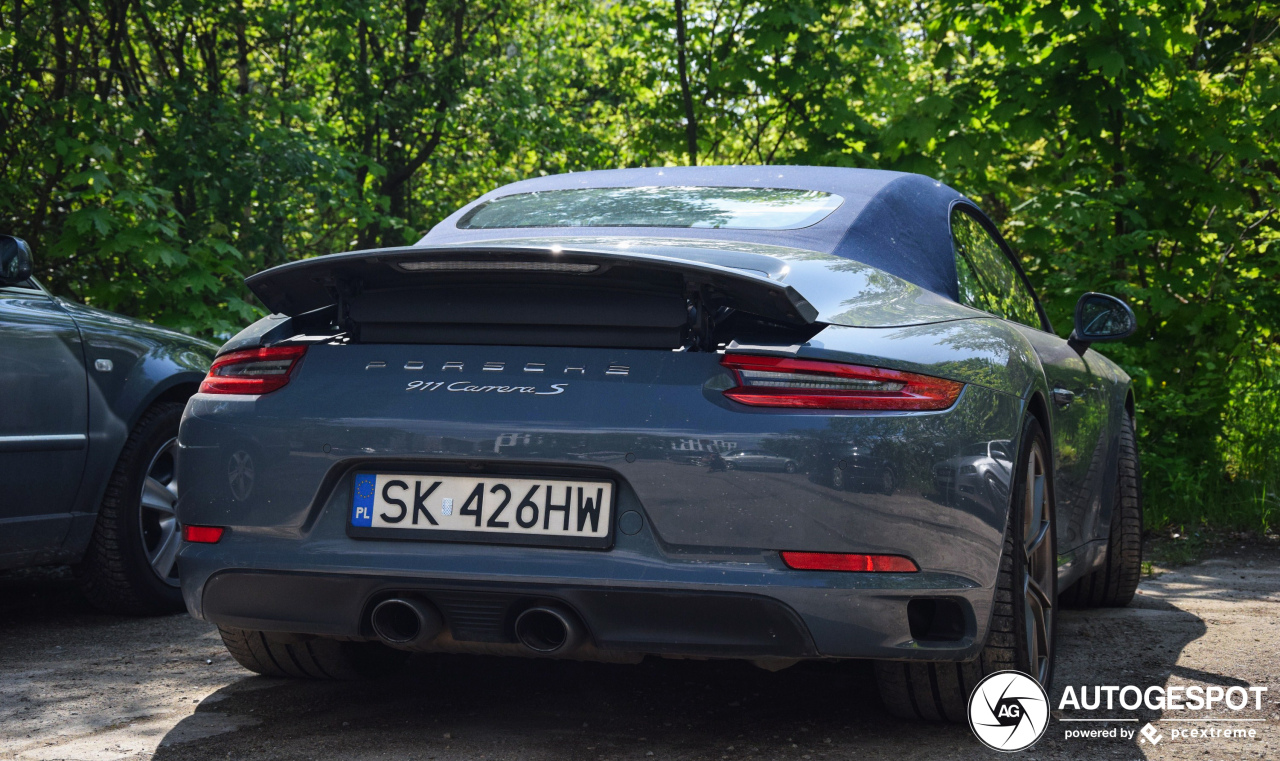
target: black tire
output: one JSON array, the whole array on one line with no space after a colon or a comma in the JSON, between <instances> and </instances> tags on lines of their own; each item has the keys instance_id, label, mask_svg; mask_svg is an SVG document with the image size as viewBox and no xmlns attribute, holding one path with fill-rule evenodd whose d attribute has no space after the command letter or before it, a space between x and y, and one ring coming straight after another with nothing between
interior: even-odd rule
<instances>
[{"instance_id":1,"label":"black tire","mask_svg":"<svg viewBox=\"0 0 1280 761\"><path fill-rule=\"evenodd\" d=\"M159 452L176 438L184 404L167 402L154 405L144 412L127 439L106 487L92 537L85 556L72 568L81 589L93 606L108 612L135 615L148 615L181 611L184 607L180 589L157 575L147 557L146 540L141 522L141 494L148 469Z\"/></svg>"},{"instance_id":2,"label":"black tire","mask_svg":"<svg viewBox=\"0 0 1280 761\"><path fill-rule=\"evenodd\" d=\"M375 678L389 674L404 662L409 654L385 646L377 642L344 641L335 639L237 629L219 626L219 632L228 651L240 665L251 671L266 676L326 680L357 680Z\"/></svg>"},{"instance_id":3,"label":"black tire","mask_svg":"<svg viewBox=\"0 0 1280 761\"><path fill-rule=\"evenodd\" d=\"M1104 565L1073 583L1060 597L1065 606L1080 608L1095 607L1123 607L1128 605L1134 597L1141 576L1143 519L1140 471L1133 421L1127 413L1122 421L1117 451L1117 482Z\"/></svg>"},{"instance_id":4,"label":"black tire","mask_svg":"<svg viewBox=\"0 0 1280 761\"><path fill-rule=\"evenodd\" d=\"M1056 548L1052 481L1047 442L1038 421L1030 417L1023 426L1017 472L1011 493L1019 498L1011 501L996 584L993 610L986 642L978 658L968 662L875 662L875 671L882 701L889 712L901 719L960 722L967 722L967 704L970 693L986 675L1005 670L1017 670L1038 678L1048 692L1051 685L1054 662L1056 575ZM1042 609L1046 621L1043 659L1037 657L1038 668L1032 666L1033 653L1028 641L1027 605L1014 603L1024 600L1024 583L1028 575L1028 554L1021 538L1026 535L1025 502L1018 502L1027 491L1029 462L1035 446L1039 446L1044 481L1042 513L1043 543L1034 544L1037 562L1032 564L1042 576L1049 605Z\"/></svg>"}]
</instances>

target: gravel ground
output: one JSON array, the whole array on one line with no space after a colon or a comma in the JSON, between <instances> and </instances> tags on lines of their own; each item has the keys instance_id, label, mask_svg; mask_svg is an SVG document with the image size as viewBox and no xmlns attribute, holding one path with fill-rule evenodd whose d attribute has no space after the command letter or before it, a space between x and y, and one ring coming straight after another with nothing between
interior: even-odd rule
<instances>
[{"instance_id":1,"label":"gravel ground","mask_svg":"<svg viewBox=\"0 0 1280 761\"><path fill-rule=\"evenodd\" d=\"M229 659L212 627L180 615L139 620L105 616L87 610L63 572L0 574L0 759L345 759L531 759L837 759L992 758L965 726L920 725L893 720L881 708L866 664L802 664L773 674L739 662L647 660L638 667L471 656L418 656L397 679L361 684L303 683L252 676ZM1280 758L1280 550L1244 546L1195 565L1158 572L1143 583L1130 609L1062 613L1054 705L1067 685L1139 685L1266 686L1262 710L1216 711L1211 715L1256 721L1225 723L1167 721L1204 713L1117 710L1103 715L1139 721L1105 724L1060 721L1093 713L1057 711L1043 740L1021 756L1037 759L1096 758ZM1150 720L1161 736L1156 745L1134 739L1065 739L1068 729L1119 727L1132 733ZM1176 738L1174 730L1240 728L1256 730L1254 739Z\"/></svg>"}]
</instances>

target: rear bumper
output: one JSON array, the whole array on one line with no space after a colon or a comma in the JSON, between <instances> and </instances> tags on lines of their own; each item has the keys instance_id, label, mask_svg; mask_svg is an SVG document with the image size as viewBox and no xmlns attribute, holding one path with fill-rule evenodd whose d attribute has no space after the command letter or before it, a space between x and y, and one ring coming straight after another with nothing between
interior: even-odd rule
<instances>
[{"instance_id":1,"label":"rear bumper","mask_svg":"<svg viewBox=\"0 0 1280 761\"><path fill-rule=\"evenodd\" d=\"M597 647L602 650L718 656L777 657L805 657L818 655L803 623L790 608L770 598L744 594L707 592L638 590L522 584L475 584L430 582L411 578L369 577L229 571L214 575L205 587L204 615L224 625L257 630L276 630L348 637L373 637L368 620L373 602L393 596L411 596L428 600L442 613L453 641L480 643L513 643L513 619L528 606L554 601L572 608L586 624Z\"/></svg>"},{"instance_id":2,"label":"rear bumper","mask_svg":"<svg viewBox=\"0 0 1280 761\"><path fill-rule=\"evenodd\" d=\"M249 629L373 639L368 614L379 599L408 594L430 599L442 613L451 638L460 642L513 643L514 616L535 603L558 602L574 610L583 621L594 645L602 651L740 658L801 658L824 657L930 660L966 660L976 655L985 639L993 592L948 574L838 574L793 571L765 558L656 564L642 553L616 547L608 552L503 547L500 558L485 546L366 541L338 556L327 550L322 564L313 551L287 551L277 538L226 536L219 545L186 545L179 559L184 593L191 614L220 625ZM941 638L926 634L911 601L941 601L956 621Z\"/></svg>"}]
</instances>

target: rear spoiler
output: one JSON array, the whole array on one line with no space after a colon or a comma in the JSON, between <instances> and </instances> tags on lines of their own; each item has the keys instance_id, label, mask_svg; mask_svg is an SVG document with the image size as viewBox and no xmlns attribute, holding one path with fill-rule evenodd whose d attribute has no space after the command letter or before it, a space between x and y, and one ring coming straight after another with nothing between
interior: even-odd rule
<instances>
[{"instance_id":1,"label":"rear spoiler","mask_svg":"<svg viewBox=\"0 0 1280 761\"><path fill-rule=\"evenodd\" d=\"M669 346L678 332L680 345L711 347L727 338L768 335L773 339L805 341L828 325L887 327L917 325L986 315L861 262L809 250L658 238L580 240L522 239L437 246L420 246L348 252L287 263L249 277L245 283L271 312L291 317L309 314L305 322L314 325L322 314L325 324L365 342L453 343L548 342L552 345L609 345L659 348Z\"/></svg>"},{"instance_id":2,"label":"rear spoiler","mask_svg":"<svg viewBox=\"0 0 1280 761\"><path fill-rule=\"evenodd\" d=\"M381 290L390 291L464 280L475 281L516 274L533 289L542 281L574 279L616 282L629 278L638 283L666 281L678 276L686 296L700 296L783 324L808 325L817 321L820 312L791 286L768 276L769 257L744 253L728 260L763 267L758 270L640 252L562 248L558 246L471 246L386 248L343 253L291 262L251 276L244 282L271 312L294 316L338 303L346 298ZM697 252L707 259L724 252ZM498 263L506 263L511 269L496 269ZM494 269L465 269L474 266Z\"/></svg>"}]
</instances>

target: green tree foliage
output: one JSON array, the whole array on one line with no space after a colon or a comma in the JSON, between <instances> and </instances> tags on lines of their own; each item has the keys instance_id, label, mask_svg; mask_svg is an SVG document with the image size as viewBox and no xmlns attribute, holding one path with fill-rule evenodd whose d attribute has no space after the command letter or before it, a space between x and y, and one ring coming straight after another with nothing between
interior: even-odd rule
<instances>
[{"instance_id":1,"label":"green tree foliage","mask_svg":"<svg viewBox=\"0 0 1280 761\"><path fill-rule=\"evenodd\" d=\"M934 175L980 201L1019 251L1059 333L1067 333L1074 300L1087 289L1117 293L1135 304L1142 332L1127 344L1100 346L1136 378L1151 520L1264 524L1279 484L1280 296L1277 2L1195 0L997 1L651 0L623 3L565 0L0 0L0 221L33 243L44 282L79 300L205 334L226 334L260 313L240 281L245 274L300 256L413 241L459 204L499 184L541 173L652 164L799 163L898 169Z\"/></svg>"},{"instance_id":2,"label":"green tree foliage","mask_svg":"<svg viewBox=\"0 0 1280 761\"><path fill-rule=\"evenodd\" d=\"M0 78L7 92L0 102L2 132L0 213L5 229L26 237L37 251L39 274L53 289L89 303L202 333L226 334L258 315L241 281L245 274L295 258L357 247L405 244L478 191L529 175L613 163L618 158L574 111L594 109L595 96L587 96L577 32L529 2L306 0L218 3L187 0L5 0L0 3Z\"/></svg>"},{"instance_id":3,"label":"green tree foliage","mask_svg":"<svg viewBox=\"0 0 1280 761\"><path fill-rule=\"evenodd\" d=\"M1259 506L1276 468L1224 450L1219 432L1227 419L1258 421L1265 407L1245 408L1247 379L1276 389L1276 342L1270 331L1280 317L1280 228L1274 217L1280 182L1276 43L1278 5L1263 3L1210 3L1133 1L1082 4L1024 2L941 6L922 23L933 59L931 93L900 119L899 162L937 161L933 171L985 201L1020 250L1056 324L1065 331L1075 299L1086 289L1118 293L1136 306L1142 330L1126 345L1101 348L1129 368L1139 386L1144 451L1157 521L1202 514L1202 502L1249 498ZM1246 492L1220 493L1219 464L1233 470ZM944 137L914 132L920 119L937 118ZM1267 449L1277 446L1273 422L1268 435Z\"/></svg>"}]
</instances>

